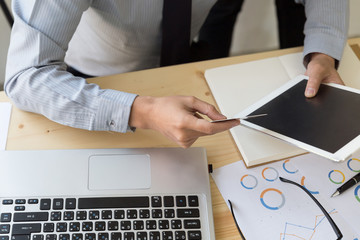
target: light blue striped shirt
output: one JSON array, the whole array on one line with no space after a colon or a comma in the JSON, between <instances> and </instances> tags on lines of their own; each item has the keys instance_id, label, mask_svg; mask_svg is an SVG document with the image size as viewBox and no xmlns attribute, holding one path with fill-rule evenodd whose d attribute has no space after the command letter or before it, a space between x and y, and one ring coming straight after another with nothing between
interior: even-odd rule
<instances>
[{"instance_id":1,"label":"light blue striped shirt","mask_svg":"<svg viewBox=\"0 0 360 240\"><path fill-rule=\"evenodd\" d=\"M125 132L129 130L128 123L132 104L137 94L107 89L100 89L96 84L88 84L85 79L74 76L66 71L66 64L88 75L100 76L158 67L160 54L161 36L162 0L12 0L12 6L15 22L12 30L6 70L5 92L20 109L42 114L53 121L72 127L93 130ZM347 36L348 22L348 0L296 0L305 4L307 20L305 27L305 44L304 55L313 52L322 52L340 61ZM193 39L197 34L215 0L193 0L192 12L191 35Z\"/></svg>"}]
</instances>

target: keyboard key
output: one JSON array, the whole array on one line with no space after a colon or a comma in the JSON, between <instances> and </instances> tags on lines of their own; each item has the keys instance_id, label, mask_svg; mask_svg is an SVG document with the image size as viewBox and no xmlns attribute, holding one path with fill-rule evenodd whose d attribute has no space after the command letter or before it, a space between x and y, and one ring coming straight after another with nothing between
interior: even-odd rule
<instances>
[{"instance_id":1,"label":"keyboard key","mask_svg":"<svg viewBox=\"0 0 360 240\"><path fill-rule=\"evenodd\" d=\"M103 208L101 209L112 208L144 208L149 207L149 197L110 197L106 198L79 198L79 209L96 209Z\"/></svg>"},{"instance_id":2,"label":"keyboard key","mask_svg":"<svg viewBox=\"0 0 360 240\"><path fill-rule=\"evenodd\" d=\"M70 240L70 234L60 234L59 236L59 240Z\"/></svg>"},{"instance_id":3,"label":"keyboard key","mask_svg":"<svg viewBox=\"0 0 360 240\"><path fill-rule=\"evenodd\" d=\"M99 211L89 211L89 219L92 220L98 220L100 218L100 214Z\"/></svg>"},{"instance_id":4,"label":"keyboard key","mask_svg":"<svg viewBox=\"0 0 360 240\"><path fill-rule=\"evenodd\" d=\"M165 218L174 218L175 217L175 213L174 209L166 209L165 208L164 213Z\"/></svg>"},{"instance_id":5,"label":"keyboard key","mask_svg":"<svg viewBox=\"0 0 360 240\"><path fill-rule=\"evenodd\" d=\"M175 240L185 240L186 239L186 235L185 231L176 231L175 234Z\"/></svg>"},{"instance_id":6,"label":"keyboard key","mask_svg":"<svg viewBox=\"0 0 360 240\"><path fill-rule=\"evenodd\" d=\"M11 240L30 240L30 235L12 235Z\"/></svg>"},{"instance_id":7,"label":"keyboard key","mask_svg":"<svg viewBox=\"0 0 360 240\"><path fill-rule=\"evenodd\" d=\"M199 231L189 231L188 234L188 239L191 240L201 240L201 232Z\"/></svg>"},{"instance_id":8,"label":"keyboard key","mask_svg":"<svg viewBox=\"0 0 360 240\"><path fill-rule=\"evenodd\" d=\"M119 229L118 221L109 221L108 224L108 230L110 231L114 231Z\"/></svg>"},{"instance_id":9,"label":"keyboard key","mask_svg":"<svg viewBox=\"0 0 360 240\"><path fill-rule=\"evenodd\" d=\"M94 233L86 233L85 236L85 240L95 240L96 238L96 234Z\"/></svg>"},{"instance_id":10,"label":"keyboard key","mask_svg":"<svg viewBox=\"0 0 360 240\"><path fill-rule=\"evenodd\" d=\"M9 240L9 236L4 235L6 236L4 236L3 234L1 237L0 235L0 240Z\"/></svg>"},{"instance_id":11,"label":"keyboard key","mask_svg":"<svg viewBox=\"0 0 360 240\"><path fill-rule=\"evenodd\" d=\"M187 229L200 229L201 227L200 220L196 219L194 220L184 220L184 228Z\"/></svg>"},{"instance_id":12,"label":"keyboard key","mask_svg":"<svg viewBox=\"0 0 360 240\"><path fill-rule=\"evenodd\" d=\"M102 213L102 219L112 219L112 211L110 210L103 210Z\"/></svg>"},{"instance_id":13,"label":"keyboard key","mask_svg":"<svg viewBox=\"0 0 360 240\"><path fill-rule=\"evenodd\" d=\"M78 222L71 222L70 224L69 231L72 232L76 232L80 231L80 223Z\"/></svg>"},{"instance_id":14,"label":"keyboard key","mask_svg":"<svg viewBox=\"0 0 360 240\"><path fill-rule=\"evenodd\" d=\"M121 240L121 233L119 232L112 232L111 235L111 240Z\"/></svg>"},{"instance_id":15,"label":"keyboard key","mask_svg":"<svg viewBox=\"0 0 360 240\"><path fill-rule=\"evenodd\" d=\"M10 231L10 224L0 224L0 234L8 234Z\"/></svg>"},{"instance_id":16,"label":"keyboard key","mask_svg":"<svg viewBox=\"0 0 360 240\"><path fill-rule=\"evenodd\" d=\"M186 207L186 197L184 196L176 196L176 206L179 207Z\"/></svg>"},{"instance_id":17,"label":"keyboard key","mask_svg":"<svg viewBox=\"0 0 360 240\"><path fill-rule=\"evenodd\" d=\"M10 213L2 213L0 218L0 222L10 222L11 220L12 214Z\"/></svg>"},{"instance_id":18,"label":"keyboard key","mask_svg":"<svg viewBox=\"0 0 360 240\"><path fill-rule=\"evenodd\" d=\"M144 222L140 220L137 220L133 222L133 230L143 230L144 228Z\"/></svg>"},{"instance_id":19,"label":"keyboard key","mask_svg":"<svg viewBox=\"0 0 360 240\"><path fill-rule=\"evenodd\" d=\"M196 196L188 196L188 203L190 207L197 207L199 206L198 197L199 196L194 195Z\"/></svg>"},{"instance_id":20,"label":"keyboard key","mask_svg":"<svg viewBox=\"0 0 360 240\"><path fill-rule=\"evenodd\" d=\"M103 221L99 221L95 222L95 231L105 231L106 227L105 229L106 223Z\"/></svg>"},{"instance_id":21,"label":"keyboard key","mask_svg":"<svg viewBox=\"0 0 360 240\"><path fill-rule=\"evenodd\" d=\"M130 219L136 219L137 217L137 210L127 210L127 218Z\"/></svg>"},{"instance_id":22,"label":"keyboard key","mask_svg":"<svg viewBox=\"0 0 360 240\"><path fill-rule=\"evenodd\" d=\"M131 230L131 221L121 221L120 225L120 229L123 230Z\"/></svg>"},{"instance_id":23,"label":"keyboard key","mask_svg":"<svg viewBox=\"0 0 360 240\"><path fill-rule=\"evenodd\" d=\"M39 221L48 221L49 215L49 213L47 212L28 212L24 213L15 213L14 216L14 222L22 222Z\"/></svg>"},{"instance_id":24,"label":"keyboard key","mask_svg":"<svg viewBox=\"0 0 360 240\"><path fill-rule=\"evenodd\" d=\"M57 235L55 234L47 234L46 236L46 240L57 240Z\"/></svg>"},{"instance_id":25,"label":"keyboard key","mask_svg":"<svg viewBox=\"0 0 360 240\"><path fill-rule=\"evenodd\" d=\"M24 199L16 199L15 202L15 204L25 204L26 202L26 200Z\"/></svg>"},{"instance_id":26,"label":"keyboard key","mask_svg":"<svg viewBox=\"0 0 360 240\"><path fill-rule=\"evenodd\" d=\"M76 208L76 199L74 198L67 198L65 201L65 209L70 210L71 210Z\"/></svg>"},{"instance_id":27,"label":"keyboard key","mask_svg":"<svg viewBox=\"0 0 360 240\"><path fill-rule=\"evenodd\" d=\"M147 233L145 232L137 232L136 236L136 240L147 240Z\"/></svg>"},{"instance_id":28,"label":"keyboard key","mask_svg":"<svg viewBox=\"0 0 360 240\"><path fill-rule=\"evenodd\" d=\"M87 216L87 212L85 211L77 211L76 214L76 220L86 220Z\"/></svg>"},{"instance_id":29,"label":"keyboard key","mask_svg":"<svg viewBox=\"0 0 360 240\"><path fill-rule=\"evenodd\" d=\"M42 234L37 234L32 236L32 240L44 240L44 235Z\"/></svg>"},{"instance_id":30,"label":"keyboard key","mask_svg":"<svg viewBox=\"0 0 360 240\"><path fill-rule=\"evenodd\" d=\"M62 210L63 208L64 203L64 199L57 198L53 200L53 210Z\"/></svg>"},{"instance_id":31,"label":"keyboard key","mask_svg":"<svg viewBox=\"0 0 360 240\"><path fill-rule=\"evenodd\" d=\"M132 232L125 232L124 235L124 240L135 240L135 234Z\"/></svg>"},{"instance_id":32,"label":"keyboard key","mask_svg":"<svg viewBox=\"0 0 360 240\"><path fill-rule=\"evenodd\" d=\"M109 234L107 233L98 233L98 240L109 240Z\"/></svg>"},{"instance_id":33,"label":"keyboard key","mask_svg":"<svg viewBox=\"0 0 360 240\"><path fill-rule=\"evenodd\" d=\"M39 200L37 199L28 199L28 204L38 204L39 202Z\"/></svg>"},{"instance_id":34,"label":"keyboard key","mask_svg":"<svg viewBox=\"0 0 360 240\"><path fill-rule=\"evenodd\" d=\"M32 233L39 233L41 230L41 224L39 223L34 223L30 224L13 224L12 229L12 235L29 235Z\"/></svg>"},{"instance_id":35,"label":"keyboard key","mask_svg":"<svg viewBox=\"0 0 360 240\"><path fill-rule=\"evenodd\" d=\"M162 207L162 201L160 196L154 196L152 197L151 198L151 203L152 207Z\"/></svg>"},{"instance_id":36,"label":"keyboard key","mask_svg":"<svg viewBox=\"0 0 360 240\"><path fill-rule=\"evenodd\" d=\"M172 196L165 196L164 199L164 206L167 207L174 207L174 197Z\"/></svg>"},{"instance_id":37,"label":"keyboard key","mask_svg":"<svg viewBox=\"0 0 360 240\"><path fill-rule=\"evenodd\" d=\"M161 232L155 231L151 231L149 234L149 239L152 240L161 240L160 233Z\"/></svg>"},{"instance_id":38,"label":"keyboard key","mask_svg":"<svg viewBox=\"0 0 360 240\"><path fill-rule=\"evenodd\" d=\"M61 219L61 212L51 212L51 218L50 216L51 221L60 221Z\"/></svg>"},{"instance_id":39,"label":"keyboard key","mask_svg":"<svg viewBox=\"0 0 360 240\"><path fill-rule=\"evenodd\" d=\"M174 229L181 229L182 227L182 221L180 220L171 220L171 228Z\"/></svg>"},{"instance_id":40,"label":"keyboard key","mask_svg":"<svg viewBox=\"0 0 360 240\"><path fill-rule=\"evenodd\" d=\"M162 210L160 209L152 209L152 218L162 218Z\"/></svg>"},{"instance_id":41,"label":"keyboard key","mask_svg":"<svg viewBox=\"0 0 360 240\"><path fill-rule=\"evenodd\" d=\"M160 220L159 219L158 224L159 229L169 229L169 221L167 220Z\"/></svg>"},{"instance_id":42,"label":"keyboard key","mask_svg":"<svg viewBox=\"0 0 360 240\"><path fill-rule=\"evenodd\" d=\"M74 212L72 211L65 211L63 215L63 219L68 221L69 220L74 220Z\"/></svg>"},{"instance_id":43,"label":"keyboard key","mask_svg":"<svg viewBox=\"0 0 360 240\"><path fill-rule=\"evenodd\" d=\"M147 220L146 223L146 229L149 230L153 230L157 228L157 224L155 220Z\"/></svg>"},{"instance_id":44,"label":"keyboard key","mask_svg":"<svg viewBox=\"0 0 360 240\"><path fill-rule=\"evenodd\" d=\"M83 234L81 233L75 233L77 234L72 234L72 240L83 240Z\"/></svg>"},{"instance_id":45,"label":"keyboard key","mask_svg":"<svg viewBox=\"0 0 360 240\"><path fill-rule=\"evenodd\" d=\"M162 239L165 240L173 240L173 235L172 231L165 231L163 232L162 233Z\"/></svg>"},{"instance_id":46,"label":"keyboard key","mask_svg":"<svg viewBox=\"0 0 360 240\"><path fill-rule=\"evenodd\" d=\"M51 204L51 199L41 199L40 202L40 210L50 210Z\"/></svg>"},{"instance_id":47,"label":"keyboard key","mask_svg":"<svg viewBox=\"0 0 360 240\"><path fill-rule=\"evenodd\" d=\"M4 199L2 202L3 205L9 205L13 204L13 200L11 199Z\"/></svg>"},{"instance_id":48,"label":"keyboard key","mask_svg":"<svg viewBox=\"0 0 360 240\"><path fill-rule=\"evenodd\" d=\"M140 208L139 213L140 218L144 219L145 218L150 218L150 210L148 209L141 209Z\"/></svg>"},{"instance_id":49,"label":"keyboard key","mask_svg":"<svg viewBox=\"0 0 360 240\"><path fill-rule=\"evenodd\" d=\"M93 229L93 222L83 222L82 225L82 231L92 231Z\"/></svg>"},{"instance_id":50,"label":"keyboard key","mask_svg":"<svg viewBox=\"0 0 360 240\"><path fill-rule=\"evenodd\" d=\"M25 206L15 206L14 209L16 211L24 211L25 210Z\"/></svg>"},{"instance_id":51,"label":"keyboard key","mask_svg":"<svg viewBox=\"0 0 360 240\"><path fill-rule=\"evenodd\" d=\"M180 218L189 218L200 217L199 209L177 209L177 217Z\"/></svg>"},{"instance_id":52,"label":"keyboard key","mask_svg":"<svg viewBox=\"0 0 360 240\"><path fill-rule=\"evenodd\" d=\"M43 230L43 232L54 232L54 223L44 223Z\"/></svg>"},{"instance_id":53,"label":"keyboard key","mask_svg":"<svg viewBox=\"0 0 360 240\"><path fill-rule=\"evenodd\" d=\"M115 210L114 213L114 218L117 219L124 219L125 217L125 211L123 210Z\"/></svg>"},{"instance_id":54,"label":"keyboard key","mask_svg":"<svg viewBox=\"0 0 360 240\"><path fill-rule=\"evenodd\" d=\"M57 223L56 227L56 231L59 232L66 232L67 230L67 223L65 222L60 222L62 223Z\"/></svg>"}]
</instances>

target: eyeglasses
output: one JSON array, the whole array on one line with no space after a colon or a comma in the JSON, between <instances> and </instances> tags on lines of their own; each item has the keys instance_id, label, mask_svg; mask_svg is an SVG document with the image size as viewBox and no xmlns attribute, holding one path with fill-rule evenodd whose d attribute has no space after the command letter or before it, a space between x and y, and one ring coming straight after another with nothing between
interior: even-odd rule
<instances>
[{"instance_id":1,"label":"eyeglasses","mask_svg":"<svg viewBox=\"0 0 360 240\"><path fill-rule=\"evenodd\" d=\"M343 235L330 215L323 207L313 195L304 187L297 183L282 177L279 177L279 179L283 182L292 184L299 187L300 188L306 192L317 205L320 208L324 215L327 219L332 227L337 237L337 240L341 240L343 237ZM240 229L238 224L234 213L232 204L230 200L228 200L230 207L231 212L237 228L243 240L244 239L245 240L245 238L243 234Z\"/></svg>"},{"instance_id":2,"label":"eyeglasses","mask_svg":"<svg viewBox=\"0 0 360 240\"><path fill-rule=\"evenodd\" d=\"M338 240L342 239L343 235L340 230L337 226L333 219L332 219L330 215L323 207L318 201L306 188L299 184L295 182L282 177L279 177L279 179L283 182L292 184L299 187L306 192L317 205L321 210L329 222L332 227L334 231L337 236L337 240Z\"/></svg>"}]
</instances>

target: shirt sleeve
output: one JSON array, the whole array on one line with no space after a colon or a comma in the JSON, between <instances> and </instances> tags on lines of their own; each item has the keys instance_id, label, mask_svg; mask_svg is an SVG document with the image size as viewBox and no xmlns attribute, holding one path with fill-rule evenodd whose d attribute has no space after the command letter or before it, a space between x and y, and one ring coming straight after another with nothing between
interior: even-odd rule
<instances>
[{"instance_id":1,"label":"shirt sleeve","mask_svg":"<svg viewBox=\"0 0 360 240\"><path fill-rule=\"evenodd\" d=\"M132 103L137 95L109 89L100 89L99 85L87 83L85 79L77 77L66 71L67 66L64 61L69 42L73 35L84 11L90 7L91 0L62 1L20 0L13 0L12 5L14 17L14 23L12 31L7 61L4 90L16 106L24 110L41 114L54 121L67 126L90 130L126 132L130 130L128 124Z\"/></svg>"},{"instance_id":2,"label":"shirt sleeve","mask_svg":"<svg viewBox=\"0 0 360 240\"><path fill-rule=\"evenodd\" d=\"M347 39L349 24L349 0L296 0L296 2L304 4L306 17L307 19L304 28L305 37L303 54L305 59L304 60L306 65L306 57L309 53L318 52L327 54L340 62Z\"/></svg>"}]
</instances>

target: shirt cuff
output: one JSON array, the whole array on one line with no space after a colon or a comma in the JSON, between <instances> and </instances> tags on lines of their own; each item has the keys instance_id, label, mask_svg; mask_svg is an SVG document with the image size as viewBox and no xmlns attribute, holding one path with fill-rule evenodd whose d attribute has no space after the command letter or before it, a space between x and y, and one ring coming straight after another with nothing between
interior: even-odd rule
<instances>
[{"instance_id":1,"label":"shirt cuff","mask_svg":"<svg viewBox=\"0 0 360 240\"><path fill-rule=\"evenodd\" d=\"M99 101L98 108L93 124L93 130L102 131L111 131L120 132L124 133L128 131L133 131L135 130L128 125L132 105L134 101L137 96L136 94L127 93L110 89L106 89L99 95Z\"/></svg>"},{"instance_id":2,"label":"shirt cuff","mask_svg":"<svg viewBox=\"0 0 360 240\"><path fill-rule=\"evenodd\" d=\"M342 57L343 52L346 42L346 38L341 38L337 37L324 33L313 33L309 34L305 37L303 54L304 60L304 65L306 68L311 58L310 58L311 54L316 52L325 54L335 59L335 66L336 68Z\"/></svg>"}]
</instances>

